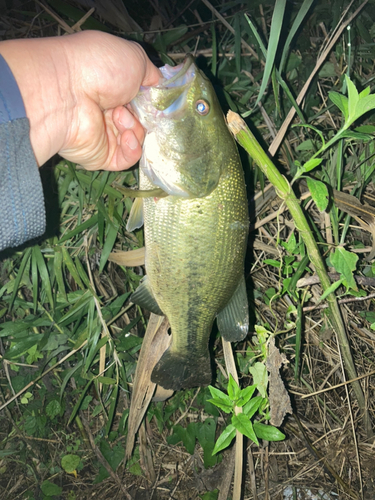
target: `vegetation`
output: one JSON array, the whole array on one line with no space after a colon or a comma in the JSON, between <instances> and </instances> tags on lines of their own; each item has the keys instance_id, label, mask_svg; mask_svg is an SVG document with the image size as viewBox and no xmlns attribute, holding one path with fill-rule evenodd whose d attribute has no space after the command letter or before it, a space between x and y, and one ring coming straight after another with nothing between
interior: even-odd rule
<instances>
[{"instance_id":1,"label":"vegetation","mask_svg":"<svg viewBox=\"0 0 375 500\"><path fill-rule=\"evenodd\" d=\"M66 29L101 29L147 43L152 57L158 54L160 64L180 62L187 52L196 53L198 64L213 81L224 110L240 114L247 124L230 115L229 126L247 152L241 149L252 215L246 273L252 320L250 336L232 349L213 331L212 347L217 371L211 387L176 392L170 399L149 404L129 459L125 459L126 441L133 430L131 410L135 371L149 315L128 300L143 275L143 266L127 267L113 263L112 252L143 248L143 230L128 234L125 224L133 202L115 186L137 187L137 170L122 172L85 172L58 157L42 169L49 225L44 239L36 244L4 252L0 256L0 499L92 498L93 493L102 498L239 499L320 498L373 498L374 347L375 335L374 292L374 140L374 1L349 3L341 0L270 0L265 2L149 1L120 3L106 2L79 24L85 13L79 2L49 0L47 7L29 2L21 12L11 0L0 20L2 38L63 34ZM123 9L112 15L114 4Z\"/></svg>"}]
</instances>

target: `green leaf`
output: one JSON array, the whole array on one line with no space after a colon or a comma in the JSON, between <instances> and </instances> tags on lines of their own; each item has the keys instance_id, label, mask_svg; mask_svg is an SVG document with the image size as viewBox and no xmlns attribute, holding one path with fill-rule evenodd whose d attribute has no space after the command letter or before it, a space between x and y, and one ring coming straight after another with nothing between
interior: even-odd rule
<instances>
[{"instance_id":1,"label":"green leaf","mask_svg":"<svg viewBox=\"0 0 375 500\"><path fill-rule=\"evenodd\" d=\"M265 365L260 362L256 362L249 370L253 377L253 381L257 388L259 392L263 398L267 396L268 374Z\"/></svg>"},{"instance_id":2,"label":"green leaf","mask_svg":"<svg viewBox=\"0 0 375 500\"><path fill-rule=\"evenodd\" d=\"M229 398L233 401L237 399L240 391L239 387L235 380L233 378L231 374L229 374L229 379L227 389Z\"/></svg>"},{"instance_id":3,"label":"green leaf","mask_svg":"<svg viewBox=\"0 0 375 500\"><path fill-rule=\"evenodd\" d=\"M326 297L337 290L337 288L343 284L344 279L343 278L333 283L328 287L322 295L319 300L322 301L326 299Z\"/></svg>"},{"instance_id":4,"label":"green leaf","mask_svg":"<svg viewBox=\"0 0 375 500\"><path fill-rule=\"evenodd\" d=\"M39 245L35 245L32 250L32 256L36 262L43 287L43 291L46 293L48 301L52 309L54 308L54 303L52 294L52 290L50 278L44 258L40 249Z\"/></svg>"},{"instance_id":5,"label":"green leaf","mask_svg":"<svg viewBox=\"0 0 375 500\"><path fill-rule=\"evenodd\" d=\"M328 92L330 100L339 108L343 115L345 120L345 123L348 119L349 114L348 107L348 99L345 95L344 97L343 95L333 91Z\"/></svg>"},{"instance_id":6,"label":"green leaf","mask_svg":"<svg viewBox=\"0 0 375 500\"><path fill-rule=\"evenodd\" d=\"M22 259L17 275L15 279L14 284L12 295L9 304L9 311L11 311L12 307L18 291L22 277L31 255L32 249L28 248L25 252Z\"/></svg>"},{"instance_id":7,"label":"green leaf","mask_svg":"<svg viewBox=\"0 0 375 500\"><path fill-rule=\"evenodd\" d=\"M45 409L46 415L48 415L51 419L58 415L61 411L61 405L59 401L57 400L53 400L49 402Z\"/></svg>"},{"instance_id":8,"label":"green leaf","mask_svg":"<svg viewBox=\"0 0 375 500\"><path fill-rule=\"evenodd\" d=\"M338 273L340 273L342 278L344 278L350 288L357 291L357 286L353 275L353 271L357 268L356 267L358 260L358 255L348 251L342 247L337 247L333 255L330 256L330 260L332 264L335 268Z\"/></svg>"},{"instance_id":9,"label":"green leaf","mask_svg":"<svg viewBox=\"0 0 375 500\"><path fill-rule=\"evenodd\" d=\"M240 391L236 405L237 407L241 407L243 406L249 401L253 394L256 388L256 387L255 383L254 385L246 387Z\"/></svg>"},{"instance_id":10,"label":"green leaf","mask_svg":"<svg viewBox=\"0 0 375 500\"><path fill-rule=\"evenodd\" d=\"M355 113L353 119L353 121L357 120L360 117L366 113L375 109L375 95L369 95L360 99L356 106Z\"/></svg>"},{"instance_id":11,"label":"green leaf","mask_svg":"<svg viewBox=\"0 0 375 500\"><path fill-rule=\"evenodd\" d=\"M285 439L285 435L275 427L273 426L255 422L253 425L254 430L257 436L261 439L268 441L281 441Z\"/></svg>"},{"instance_id":12,"label":"green leaf","mask_svg":"<svg viewBox=\"0 0 375 500\"><path fill-rule=\"evenodd\" d=\"M43 334L32 334L16 340L18 341L11 348L7 350L4 357L9 360L15 359L23 354L29 349L40 342L44 336Z\"/></svg>"},{"instance_id":13,"label":"green leaf","mask_svg":"<svg viewBox=\"0 0 375 500\"><path fill-rule=\"evenodd\" d=\"M203 459L205 468L211 467L217 463L217 457L213 457L213 451L215 442L216 424L215 420L211 418L207 418L204 422L199 425L197 429L196 436L199 442L203 449L204 453Z\"/></svg>"},{"instance_id":14,"label":"green leaf","mask_svg":"<svg viewBox=\"0 0 375 500\"><path fill-rule=\"evenodd\" d=\"M213 450L213 455L226 448L229 446L236 434L236 430L234 426L230 423L224 430L217 440L217 441Z\"/></svg>"},{"instance_id":15,"label":"green leaf","mask_svg":"<svg viewBox=\"0 0 375 500\"><path fill-rule=\"evenodd\" d=\"M235 428L244 435L250 439L258 445L259 445L259 443L253 428L253 426L250 420L247 416L242 413L237 414L239 415L233 415L232 419L232 423Z\"/></svg>"},{"instance_id":16,"label":"green leaf","mask_svg":"<svg viewBox=\"0 0 375 500\"><path fill-rule=\"evenodd\" d=\"M348 111L349 113L348 122L351 123L355 120L356 115L356 111L357 105L359 101L359 97L358 92L354 84L351 80L346 74L345 77L348 90Z\"/></svg>"},{"instance_id":17,"label":"green leaf","mask_svg":"<svg viewBox=\"0 0 375 500\"><path fill-rule=\"evenodd\" d=\"M98 377L97 378L98 382L103 384L106 385L111 385L116 384L116 379L110 377L100 376Z\"/></svg>"},{"instance_id":18,"label":"green leaf","mask_svg":"<svg viewBox=\"0 0 375 500\"><path fill-rule=\"evenodd\" d=\"M49 496L47 497L57 496L61 494L62 492L62 488L46 479L41 485L41 489L44 495Z\"/></svg>"},{"instance_id":19,"label":"green leaf","mask_svg":"<svg viewBox=\"0 0 375 500\"><path fill-rule=\"evenodd\" d=\"M328 190L326 186L323 182L308 177L306 178L307 182L308 188L314 201L321 212L325 211L328 205L329 199L329 195Z\"/></svg>"},{"instance_id":20,"label":"green leaf","mask_svg":"<svg viewBox=\"0 0 375 500\"><path fill-rule=\"evenodd\" d=\"M285 12L286 0L276 0L272 18L268 47L267 48L267 53L266 62L265 66L261 85L258 96L256 101L255 106L259 103L263 96L267 86L270 77L272 72L280 39L280 34Z\"/></svg>"},{"instance_id":21,"label":"green leaf","mask_svg":"<svg viewBox=\"0 0 375 500\"><path fill-rule=\"evenodd\" d=\"M264 400L265 399L261 396L257 396L253 398L243 407L243 413L249 418L251 418L257 411Z\"/></svg>"},{"instance_id":22,"label":"green leaf","mask_svg":"<svg viewBox=\"0 0 375 500\"><path fill-rule=\"evenodd\" d=\"M72 473L76 470L79 465L80 461L80 457L77 455L72 454L68 454L68 455L63 456L61 460L61 465L64 470L68 473Z\"/></svg>"},{"instance_id":23,"label":"green leaf","mask_svg":"<svg viewBox=\"0 0 375 500\"><path fill-rule=\"evenodd\" d=\"M322 160L321 158L313 158L309 160L303 165L302 170L307 173L315 168L319 165L321 164Z\"/></svg>"},{"instance_id":24,"label":"green leaf","mask_svg":"<svg viewBox=\"0 0 375 500\"><path fill-rule=\"evenodd\" d=\"M227 413L231 413L233 409L234 405L233 401L230 398L230 397L221 391L212 386L208 386L210 392L213 397L214 398L208 401L221 409L225 412Z\"/></svg>"}]
</instances>

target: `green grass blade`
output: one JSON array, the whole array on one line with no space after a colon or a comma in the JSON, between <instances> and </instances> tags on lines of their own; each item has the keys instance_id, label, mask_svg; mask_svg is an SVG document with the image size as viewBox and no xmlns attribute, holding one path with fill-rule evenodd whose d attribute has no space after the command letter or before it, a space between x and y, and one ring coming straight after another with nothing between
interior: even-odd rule
<instances>
[{"instance_id":1,"label":"green grass blade","mask_svg":"<svg viewBox=\"0 0 375 500\"><path fill-rule=\"evenodd\" d=\"M286 0L276 0L275 8L273 14L270 34L267 52L266 62L262 81L257 100L256 101L255 106L259 103L263 96L267 87L268 83L274 64L279 42L281 29L285 12Z\"/></svg>"},{"instance_id":2,"label":"green grass blade","mask_svg":"<svg viewBox=\"0 0 375 500\"><path fill-rule=\"evenodd\" d=\"M292 40L294 36L300 27L314 0L304 0L304 1L291 27L283 49L280 63L279 68L280 73L282 73L289 53Z\"/></svg>"},{"instance_id":3,"label":"green grass blade","mask_svg":"<svg viewBox=\"0 0 375 500\"><path fill-rule=\"evenodd\" d=\"M9 305L9 312L10 312L14 303L22 277L31 255L32 249L28 248L25 252L23 257L16 277L12 294Z\"/></svg>"},{"instance_id":4,"label":"green grass blade","mask_svg":"<svg viewBox=\"0 0 375 500\"><path fill-rule=\"evenodd\" d=\"M86 288L83 283L76 268L72 259L66 247L62 246L64 247L61 247L62 251L64 265L65 265L75 281L82 290L85 290Z\"/></svg>"},{"instance_id":5,"label":"green grass blade","mask_svg":"<svg viewBox=\"0 0 375 500\"><path fill-rule=\"evenodd\" d=\"M39 273L42 283L42 289L46 294L48 302L50 303L51 309L54 309L54 302L53 298L51 281L50 277L44 258L40 249L39 245L34 246L32 251L33 253L33 259L35 259L38 269Z\"/></svg>"},{"instance_id":6,"label":"green grass blade","mask_svg":"<svg viewBox=\"0 0 375 500\"><path fill-rule=\"evenodd\" d=\"M66 293L65 286L62 269L63 263L63 256L62 251L60 247L55 247L54 250L54 270L58 289L64 301L68 302L68 299Z\"/></svg>"},{"instance_id":7,"label":"green grass blade","mask_svg":"<svg viewBox=\"0 0 375 500\"><path fill-rule=\"evenodd\" d=\"M62 243L68 240L69 240L78 234L82 233L93 226L98 222L98 214L96 214L91 217L90 217L83 223L79 225L73 230L68 233L65 234L59 241L59 243Z\"/></svg>"},{"instance_id":8,"label":"green grass blade","mask_svg":"<svg viewBox=\"0 0 375 500\"><path fill-rule=\"evenodd\" d=\"M32 251L31 262L31 270L33 298L33 306L34 312L35 314L37 310L38 292L38 269L36 259L34 253L34 251Z\"/></svg>"}]
</instances>

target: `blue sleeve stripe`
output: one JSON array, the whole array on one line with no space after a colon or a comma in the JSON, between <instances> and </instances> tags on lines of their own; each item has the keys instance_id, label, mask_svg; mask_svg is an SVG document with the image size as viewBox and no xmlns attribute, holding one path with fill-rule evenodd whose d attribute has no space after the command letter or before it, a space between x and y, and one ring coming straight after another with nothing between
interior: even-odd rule
<instances>
[{"instance_id":1,"label":"blue sleeve stripe","mask_svg":"<svg viewBox=\"0 0 375 500\"><path fill-rule=\"evenodd\" d=\"M16 81L6 61L0 54L0 123L6 123L13 120L26 117L26 114L23 100Z\"/></svg>"}]
</instances>

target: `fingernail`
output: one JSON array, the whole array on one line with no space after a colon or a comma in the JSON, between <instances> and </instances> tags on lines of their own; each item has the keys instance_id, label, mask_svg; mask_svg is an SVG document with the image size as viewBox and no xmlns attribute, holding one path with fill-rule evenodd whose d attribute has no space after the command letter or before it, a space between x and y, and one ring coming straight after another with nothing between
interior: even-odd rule
<instances>
[{"instance_id":1,"label":"fingernail","mask_svg":"<svg viewBox=\"0 0 375 500\"><path fill-rule=\"evenodd\" d=\"M134 124L135 124L135 120L133 116L130 112L126 110L124 114L121 118L121 124L125 127L123 128L129 129L133 128Z\"/></svg>"},{"instance_id":2,"label":"fingernail","mask_svg":"<svg viewBox=\"0 0 375 500\"><path fill-rule=\"evenodd\" d=\"M126 144L128 145L131 150L135 150L138 146L139 143L134 134L129 134L129 135L126 140Z\"/></svg>"}]
</instances>

